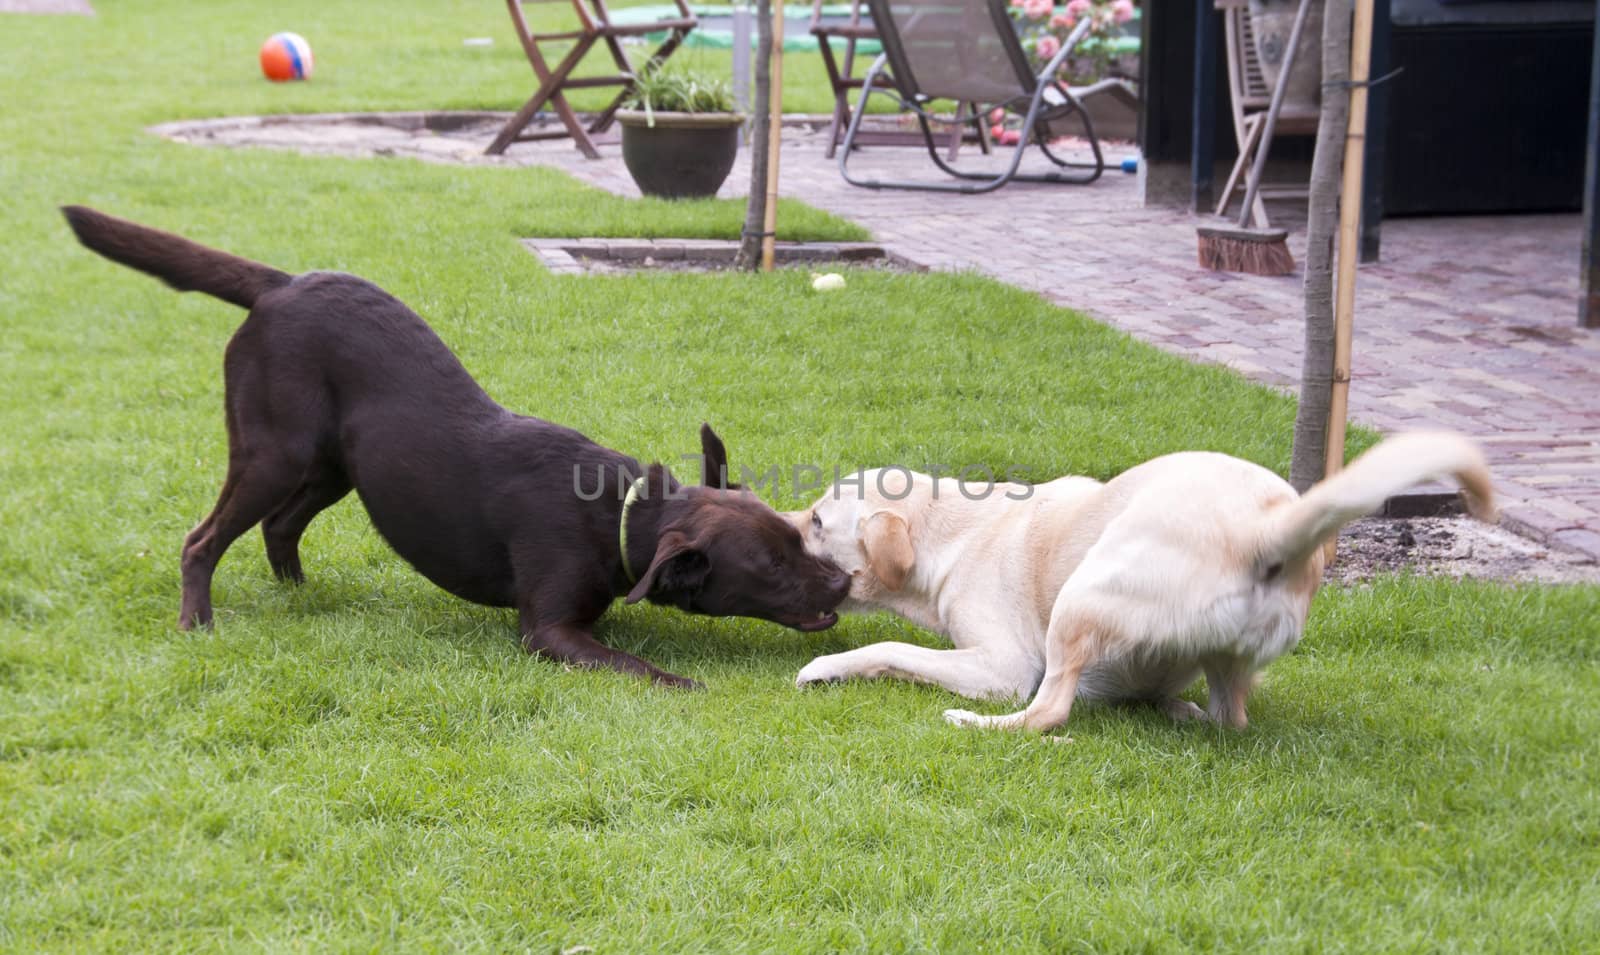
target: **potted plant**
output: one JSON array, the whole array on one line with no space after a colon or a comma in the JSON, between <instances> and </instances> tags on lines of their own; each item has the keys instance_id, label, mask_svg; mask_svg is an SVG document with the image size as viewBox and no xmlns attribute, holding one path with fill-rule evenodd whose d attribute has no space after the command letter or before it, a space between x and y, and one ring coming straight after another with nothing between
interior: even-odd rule
<instances>
[{"instance_id":1,"label":"potted plant","mask_svg":"<svg viewBox=\"0 0 1600 955\"><path fill-rule=\"evenodd\" d=\"M724 80L708 80L680 71L651 68L639 73L628 107L615 114L621 126L623 159L631 175L643 194L666 198L697 198L714 196L732 168L739 144L739 129L745 117L734 112L730 84Z\"/></svg>"},{"instance_id":2,"label":"potted plant","mask_svg":"<svg viewBox=\"0 0 1600 955\"><path fill-rule=\"evenodd\" d=\"M1298 0L1249 0L1248 8L1255 49L1263 77L1270 90L1277 84L1299 6ZM1323 1L1313 0L1296 49L1284 98L1284 107L1293 112L1315 111L1320 104Z\"/></svg>"}]
</instances>

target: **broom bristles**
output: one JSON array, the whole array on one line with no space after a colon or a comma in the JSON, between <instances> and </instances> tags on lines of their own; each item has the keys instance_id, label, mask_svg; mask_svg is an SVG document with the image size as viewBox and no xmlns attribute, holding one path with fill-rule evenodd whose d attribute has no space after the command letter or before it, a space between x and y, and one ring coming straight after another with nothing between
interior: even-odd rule
<instances>
[{"instance_id":1,"label":"broom bristles","mask_svg":"<svg viewBox=\"0 0 1600 955\"><path fill-rule=\"evenodd\" d=\"M1198 231L1198 262L1201 267L1211 270L1243 273L1267 276L1287 275L1294 271L1295 263L1287 247L1287 233L1282 230L1255 230L1228 228L1200 227Z\"/></svg>"}]
</instances>

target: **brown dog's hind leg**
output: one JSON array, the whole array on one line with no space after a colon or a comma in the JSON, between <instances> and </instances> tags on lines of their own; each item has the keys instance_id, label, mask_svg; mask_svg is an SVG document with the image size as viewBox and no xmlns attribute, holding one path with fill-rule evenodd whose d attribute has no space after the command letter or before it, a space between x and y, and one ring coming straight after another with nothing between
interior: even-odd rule
<instances>
[{"instance_id":1,"label":"brown dog's hind leg","mask_svg":"<svg viewBox=\"0 0 1600 955\"><path fill-rule=\"evenodd\" d=\"M212 618L210 587L216 565L231 543L270 513L284 504L296 487L304 468L287 457L231 453L228 475L215 508L186 538L181 559L182 599L178 626L182 629L210 625Z\"/></svg>"},{"instance_id":2,"label":"brown dog's hind leg","mask_svg":"<svg viewBox=\"0 0 1600 955\"><path fill-rule=\"evenodd\" d=\"M261 526L269 565L278 579L303 583L304 575L298 551L299 542L305 530L317 514L341 500L351 489L351 484L341 471L326 469L317 473L298 488L288 500L266 517Z\"/></svg>"}]
</instances>

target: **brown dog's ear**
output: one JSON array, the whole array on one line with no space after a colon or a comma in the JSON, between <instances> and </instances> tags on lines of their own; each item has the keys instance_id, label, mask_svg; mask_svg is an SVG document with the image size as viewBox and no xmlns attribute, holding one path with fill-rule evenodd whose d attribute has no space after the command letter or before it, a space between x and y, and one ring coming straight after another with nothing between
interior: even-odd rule
<instances>
[{"instance_id":1,"label":"brown dog's ear","mask_svg":"<svg viewBox=\"0 0 1600 955\"><path fill-rule=\"evenodd\" d=\"M906 521L898 515L887 511L878 511L867 519L860 538L869 569L889 591L898 591L903 588L914 563L914 553Z\"/></svg>"},{"instance_id":2,"label":"brown dog's ear","mask_svg":"<svg viewBox=\"0 0 1600 955\"><path fill-rule=\"evenodd\" d=\"M691 591L703 584L710 571L710 562L704 553L697 548L681 533L674 531L663 535L650 564L626 597L626 604L636 603L655 590L679 592Z\"/></svg>"},{"instance_id":3,"label":"brown dog's ear","mask_svg":"<svg viewBox=\"0 0 1600 955\"><path fill-rule=\"evenodd\" d=\"M708 486L726 489L737 488L739 485L730 485L726 450L724 444L708 423L703 423L700 432L702 447L702 483Z\"/></svg>"}]
</instances>

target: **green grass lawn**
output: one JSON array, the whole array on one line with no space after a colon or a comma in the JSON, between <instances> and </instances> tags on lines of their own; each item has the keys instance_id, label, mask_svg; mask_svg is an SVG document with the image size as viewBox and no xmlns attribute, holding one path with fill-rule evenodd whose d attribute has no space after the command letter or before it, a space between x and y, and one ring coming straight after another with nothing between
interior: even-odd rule
<instances>
[{"instance_id":1,"label":"green grass lawn","mask_svg":"<svg viewBox=\"0 0 1600 955\"><path fill-rule=\"evenodd\" d=\"M639 456L677 460L704 419L719 427L737 465L980 464L1107 476L1163 450L1217 448L1286 470L1293 403L1222 370L1190 366L1034 297L972 276L852 273L847 293L815 296L802 274L553 278L514 242L519 234L736 234L737 203L629 204L552 173L178 147L141 131L159 120L274 111L515 106L527 80L499 3L101 2L99 19L0 16L0 213L0 368L0 951L392 950L797 951L1588 951L1600 941L1600 816L1594 739L1600 735L1600 588L1510 587L1397 578L1320 595L1302 648L1269 670L1244 733L1170 724L1153 713L1084 705L1073 714L1070 743L951 729L938 718L953 696L900 683L794 690L792 676L812 656L882 639L935 640L887 617L852 619L821 635L620 605L601 625L601 638L708 684L707 693L672 694L614 674L565 671L521 654L511 615L448 598L386 551L352 497L313 523L303 547L310 582L297 589L271 579L257 534L241 539L218 568L214 633L177 633L177 551L184 532L210 508L223 471L220 356L242 314L209 298L179 295L77 247L54 207L82 201L292 270L337 267L374 279L420 310L496 398ZM256 76L255 47L278 28L306 33L320 57L314 83L272 87ZM789 235L849 238L848 223L790 206ZM500 41L487 54L459 44L481 34Z\"/></svg>"}]
</instances>

